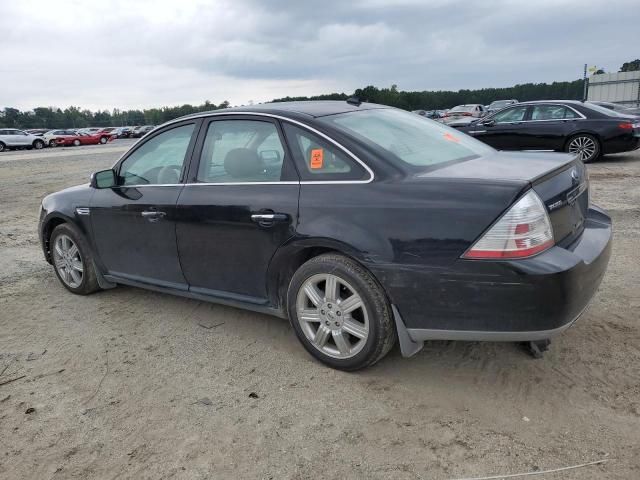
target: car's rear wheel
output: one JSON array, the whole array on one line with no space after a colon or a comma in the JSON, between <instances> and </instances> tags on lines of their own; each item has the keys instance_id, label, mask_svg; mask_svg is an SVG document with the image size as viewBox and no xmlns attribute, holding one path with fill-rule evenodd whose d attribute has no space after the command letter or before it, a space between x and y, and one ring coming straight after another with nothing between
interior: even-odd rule
<instances>
[{"instance_id":1,"label":"car's rear wheel","mask_svg":"<svg viewBox=\"0 0 640 480\"><path fill-rule=\"evenodd\" d=\"M38 150L44 148L45 144L44 141L40 140L35 140L32 145L34 146L32 147Z\"/></svg>"},{"instance_id":2,"label":"car's rear wheel","mask_svg":"<svg viewBox=\"0 0 640 480\"><path fill-rule=\"evenodd\" d=\"M53 148L56 147L56 141L57 140L53 139L49 141L49 147Z\"/></svg>"},{"instance_id":3,"label":"car's rear wheel","mask_svg":"<svg viewBox=\"0 0 640 480\"><path fill-rule=\"evenodd\" d=\"M324 363L334 368L351 371L363 368L373 364L385 356L395 343L396 335L391 310L384 291L371 274L358 263L347 257L337 254L324 254L308 261L297 270L289 285L287 303L290 321L299 339L308 352Z\"/></svg>"},{"instance_id":4,"label":"car's rear wheel","mask_svg":"<svg viewBox=\"0 0 640 480\"><path fill-rule=\"evenodd\" d=\"M107 142L107 137L101 137L100 140L100 144L106 144Z\"/></svg>"},{"instance_id":5,"label":"car's rear wheel","mask_svg":"<svg viewBox=\"0 0 640 480\"><path fill-rule=\"evenodd\" d=\"M0 142L0 152L4 151L5 149L6 151L6 145L2 142Z\"/></svg>"},{"instance_id":6,"label":"car's rear wheel","mask_svg":"<svg viewBox=\"0 0 640 480\"><path fill-rule=\"evenodd\" d=\"M81 144L80 140L76 139L73 141L73 145L76 146L80 146Z\"/></svg>"},{"instance_id":7,"label":"car's rear wheel","mask_svg":"<svg viewBox=\"0 0 640 480\"><path fill-rule=\"evenodd\" d=\"M598 158L600 154L600 148L599 141L594 136L587 134L578 134L569 139L566 146L566 151L569 153L577 154L584 163L588 163Z\"/></svg>"},{"instance_id":8,"label":"car's rear wheel","mask_svg":"<svg viewBox=\"0 0 640 480\"><path fill-rule=\"evenodd\" d=\"M50 240L51 257L56 275L65 288L74 293L84 295L89 294L100 289L97 280L92 256L89 248L82 234L78 232L76 228L68 224L61 224L53 230Z\"/></svg>"}]
</instances>

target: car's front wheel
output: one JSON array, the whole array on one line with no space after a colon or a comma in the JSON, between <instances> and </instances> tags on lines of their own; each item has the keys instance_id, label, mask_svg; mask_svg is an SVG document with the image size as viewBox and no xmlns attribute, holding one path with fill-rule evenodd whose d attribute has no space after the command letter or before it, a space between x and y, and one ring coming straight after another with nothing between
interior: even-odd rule
<instances>
[{"instance_id":1,"label":"car's front wheel","mask_svg":"<svg viewBox=\"0 0 640 480\"><path fill-rule=\"evenodd\" d=\"M100 144L106 144L108 140L107 137L101 137L100 140Z\"/></svg>"},{"instance_id":2,"label":"car's front wheel","mask_svg":"<svg viewBox=\"0 0 640 480\"><path fill-rule=\"evenodd\" d=\"M76 139L73 141L73 145L76 146L80 146L81 144L80 140Z\"/></svg>"},{"instance_id":3,"label":"car's front wheel","mask_svg":"<svg viewBox=\"0 0 640 480\"><path fill-rule=\"evenodd\" d=\"M600 146L598 141L594 136L587 134L579 134L569 139L566 146L566 151L570 153L577 154L584 163L588 163L598 158L600 154Z\"/></svg>"},{"instance_id":4,"label":"car's front wheel","mask_svg":"<svg viewBox=\"0 0 640 480\"><path fill-rule=\"evenodd\" d=\"M56 147L56 141L57 140L53 139L49 141L49 147L53 148Z\"/></svg>"},{"instance_id":5,"label":"car's front wheel","mask_svg":"<svg viewBox=\"0 0 640 480\"><path fill-rule=\"evenodd\" d=\"M289 285L287 303L290 320L296 334L308 352L324 363L334 368L351 371L363 368L373 364L385 356L395 343L396 335L391 310L384 291L371 274L353 259L337 254L324 254L308 261L297 270Z\"/></svg>"},{"instance_id":6,"label":"car's front wheel","mask_svg":"<svg viewBox=\"0 0 640 480\"><path fill-rule=\"evenodd\" d=\"M0 142L0 152L4 151L5 149L6 151L6 145L2 142Z\"/></svg>"},{"instance_id":7,"label":"car's front wheel","mask_svg":"<svg viewBox=\"0 0 640 480\"><path fill-rule=\"evenodd\" d=\"M44 141L40 140L35 140L32 145L33 145L33 148L38 150L44 148L45 144Z\"/></svg>"},{"instance_id":8,"label":"car's front wheel","mask_svg":"<svg viewBox=\"0 0 640 480\"><path fill-rule=\"evenodd\" d=\"M65 288L74 293L84 295L89 294L100 289L98 283L91 252L82 234L78 232L76 228L68 224L61 224L54 229L51 235L50 242L51 257L56 275Z\"/></svg>"}]
</instances>

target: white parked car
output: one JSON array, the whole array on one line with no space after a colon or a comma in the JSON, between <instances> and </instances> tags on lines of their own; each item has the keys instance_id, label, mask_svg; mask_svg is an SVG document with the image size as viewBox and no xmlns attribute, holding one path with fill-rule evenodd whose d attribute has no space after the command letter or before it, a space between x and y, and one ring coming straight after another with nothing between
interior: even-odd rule
<instances>
[{"instance_id":1,"label":"white parked car","mask_svg":"<svg viewBox=\"0 0 640 480\"><path fill-rule=\"evenodd\" d=\"M47 144L51 147L56 147L56 138L70 136L77 136L77 132L74 130L57 129L59 130L52 130L45 133L42 137Z\"/></svg>"},{"instance_id":2,"label":"white parked car","mask_svg":"<svg viewBox=\"0 0 640 480\"><path fill-rule=\"evenodd\" d=\"M41 149L46 146L43 137L33 135L17 129L4 128L0 130L0 152L12 148L29 148Z\"/></svg>"},{"instance_id":3,"label":"white parked car","mask_svg":"<svg viewBox=\"0 0 640 480\"><path fill-rule=\"evenodd\" d=\"M447 112L444 117L444 122L448 124L450 121L459 119L461 117L469 117L478 118L483 117L486 113L484 105L478 104L467 104L463 105L459 105L454 107Z\"/></svg>"}]
</instances>

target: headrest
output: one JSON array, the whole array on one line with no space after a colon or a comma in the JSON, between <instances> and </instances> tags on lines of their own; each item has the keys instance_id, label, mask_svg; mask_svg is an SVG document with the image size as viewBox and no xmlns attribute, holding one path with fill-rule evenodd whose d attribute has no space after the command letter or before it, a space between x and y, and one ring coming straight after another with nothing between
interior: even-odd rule
<instances>
[{"instance_id":1,"label":"headrest","mask_svg":"<svg viewBox=\"0 0 640 480\"><path fill-rule=\"evenodd\" d=\"M237 148L229 151L224 160L224 166L226 173L235 178L240 178L255 177L263 172L263 168L261 160L256 151L245 148Z\"/></svg>"}]
</instances>

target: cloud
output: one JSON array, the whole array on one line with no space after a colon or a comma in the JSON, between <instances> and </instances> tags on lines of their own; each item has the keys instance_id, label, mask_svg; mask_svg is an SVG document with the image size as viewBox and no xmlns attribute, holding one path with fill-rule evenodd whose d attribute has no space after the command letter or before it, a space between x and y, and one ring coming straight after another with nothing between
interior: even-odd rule
<instances>
[{"instance_id":1,"label":"cloud","mask_svg":"<svg viewBox=\"0 0 640 480\"><path fill-rule=\"evenodd\" d=\"M370 84L413 90L474 88L579 78L584 62L613 70L637 56L637 46L629 39L637 29L637 6L633 0L620 0L615 5L577 0L523 2L506 0L465 1L369 0L346 1L228 0L209 1L185 0L84 2L77 0L24 0L3 5L3 37L0 41L0 106L31 108L41 105L76 105L88 108L129 108L229 100L235 105L289 95L306 95L351 90Z\"/></svg>"}]
</instances>

